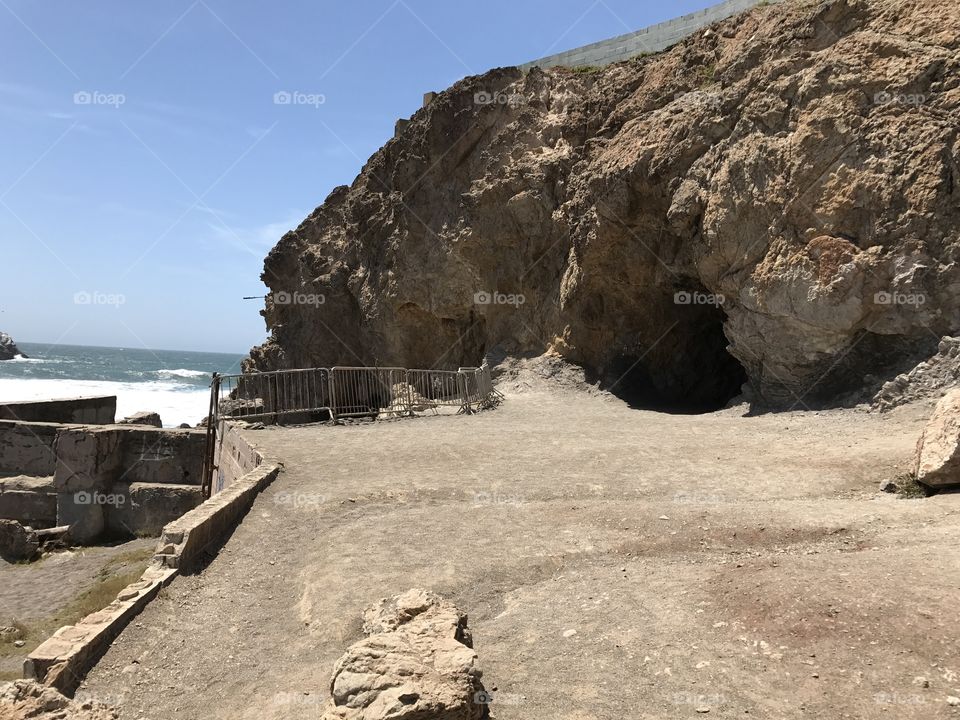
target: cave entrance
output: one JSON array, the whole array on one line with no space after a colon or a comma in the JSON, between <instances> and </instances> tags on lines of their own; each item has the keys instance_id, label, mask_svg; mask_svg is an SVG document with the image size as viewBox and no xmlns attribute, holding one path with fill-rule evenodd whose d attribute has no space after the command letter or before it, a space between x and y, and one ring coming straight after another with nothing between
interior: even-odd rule
<instances>
[{"instance_id":1,"label":"cave entrance","mask_svg":"<svg viewBox=\"0 0 960 720\"><path fill-rule=\"evenodd\" d=\"M739 394L747 376L742 364L727 351L728 342L723 330L725 315L717 306L698 307L682 307L676 325L652 347L622 352L607 366L601 385L636 409L645 409L682 414L696 414L720 410Z\"/></svg>"}]
</instances>

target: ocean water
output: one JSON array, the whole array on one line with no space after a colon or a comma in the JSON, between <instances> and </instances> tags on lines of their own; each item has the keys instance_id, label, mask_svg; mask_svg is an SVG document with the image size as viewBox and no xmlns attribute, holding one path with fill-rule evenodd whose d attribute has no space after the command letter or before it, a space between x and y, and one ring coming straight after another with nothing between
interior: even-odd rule
<instances>
[{"instance_id":1,"label":"ocean water","mask_svg":"<svg viewBox=\"0 0 960 720\"><path fill-rule=\"evenodd\" d=\"M176 426L185 422L195 426L208 412L210 378L213 372L238 373L243 355L214 353L18 343L18 348L29 357L0 362L0 401L34 400L97 395L117 395L117 419L139 411L154 411L159 413L164 426Z\"/></svg>"}]
</instances>

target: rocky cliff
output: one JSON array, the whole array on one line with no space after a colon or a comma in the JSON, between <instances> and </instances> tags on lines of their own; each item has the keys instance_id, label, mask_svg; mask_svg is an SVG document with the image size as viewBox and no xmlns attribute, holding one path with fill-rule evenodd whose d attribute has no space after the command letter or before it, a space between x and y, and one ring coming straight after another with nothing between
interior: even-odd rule
<instances>
[{"instance_id":1,"label":"rocky cliff","mask_svg":"<svg viewBox=\"0 0 960 720\"><path fill-rule=\"evenodd\" d=\"M476 365L484 355L560 354L630 399L705 406L720 405L745 387L754 398L782 406L825 401L900 371L960 327L960 138L960 10L943 0L788 0L722 22L663 53L599 69L520 71L511 67L464 79L441 94L369 160L351 186L338 187L297 229L286 234L266 258L263 279L271 291L263 313L272 336L252 351L247 370L376 363L422 367Z\"/></svg>"}]
</instances>

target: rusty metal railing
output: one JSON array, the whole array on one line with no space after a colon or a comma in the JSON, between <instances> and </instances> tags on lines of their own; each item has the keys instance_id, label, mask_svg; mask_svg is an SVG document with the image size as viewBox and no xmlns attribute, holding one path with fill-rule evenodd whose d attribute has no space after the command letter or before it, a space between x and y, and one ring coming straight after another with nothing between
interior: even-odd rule
<instances>
[{"instance_id":1,"label":"rusty metal railing","mask_svg":"<svg viewBox=\"0 0 960 720\"><path fill-rule=\"evenodd\" d=\"M401 414L409 414L407 370L402 368L360 367L335 367L330 370L329 390L332 419L338 418Z\"/></svg>"},{"instance_id":2,"label":"rusty metal railing","mask_svg":"<svg viewBox=\"0 0 960 720\"><path fill-rule=\"evenodd\" d=\"M456 408L458 413L471 413L495 405L502 396L493 388L489 366L462 367L457 370L426 370L385 367L342 367L297 369L230 375L213 374L212 378L203 474L205 495L209 498L213 474L216 470L217 440L223 435L222 423L233 420L277 422L284 419L300 422L333 421L356 417L409 416L431 411L437 413L444 408Z\"/></svg>"}]
</instances>

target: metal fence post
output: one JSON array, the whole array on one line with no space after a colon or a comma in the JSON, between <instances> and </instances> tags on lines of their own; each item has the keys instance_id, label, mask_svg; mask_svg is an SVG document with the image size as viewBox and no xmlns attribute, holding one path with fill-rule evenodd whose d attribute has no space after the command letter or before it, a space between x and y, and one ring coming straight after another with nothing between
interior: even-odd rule
<instances>
[{"instance_id":1,"label":"metal fence post","mask_svg":"<svg viewBox=\"0 0 960 720\"><path fill-rule=\"evenodd\" d=\"M205 450L202 467L201 490L203 497L207 498L211 497L214 456L216 444L216 432L219 409L220 378L218 373L213 373L211 383L211 390L208 411L205 444Z\"/></svg>"}]
</instances>

